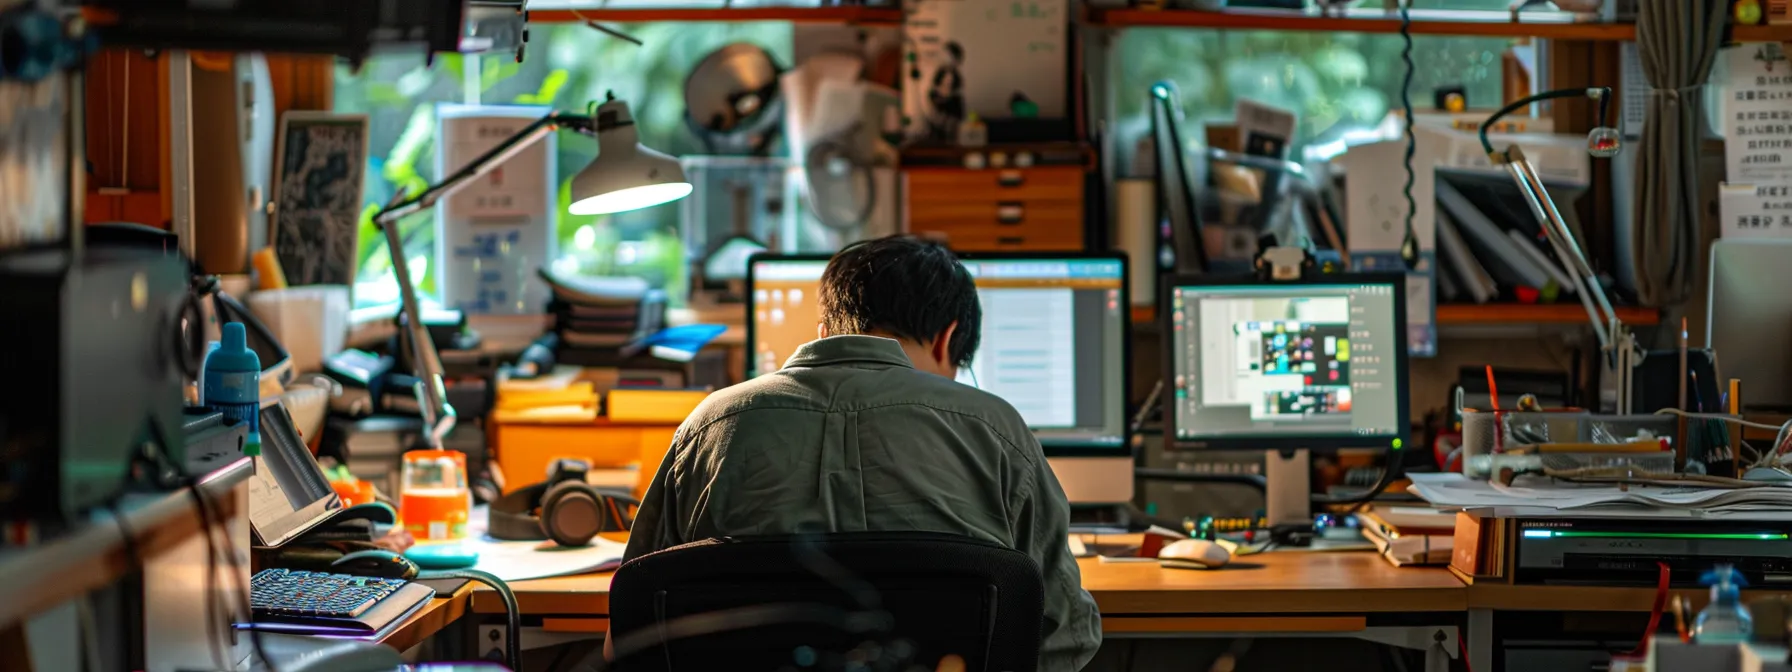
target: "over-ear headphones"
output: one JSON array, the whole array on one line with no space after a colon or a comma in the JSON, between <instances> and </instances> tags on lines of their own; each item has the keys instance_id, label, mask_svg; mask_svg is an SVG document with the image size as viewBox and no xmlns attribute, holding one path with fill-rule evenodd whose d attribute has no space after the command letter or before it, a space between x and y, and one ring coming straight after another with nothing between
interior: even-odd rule
<instances>
[{"instance_id":1,"label":"over-ear headphones","mask_svg":"<svg viewBox=\"0 0 1792 672\"><path fill-rule=\"evenodd\" d=\"M627 531L632 523L633 509L639 505L639 500L621 494L602 492L586 483L588 465L578 460L561 459L555 462L548 481L521 488L490 503L488 518L488 534L499 540L532 541L550 539L562 546L571 547L585 546L601 531Z\"/></svg>"}]
</instances>

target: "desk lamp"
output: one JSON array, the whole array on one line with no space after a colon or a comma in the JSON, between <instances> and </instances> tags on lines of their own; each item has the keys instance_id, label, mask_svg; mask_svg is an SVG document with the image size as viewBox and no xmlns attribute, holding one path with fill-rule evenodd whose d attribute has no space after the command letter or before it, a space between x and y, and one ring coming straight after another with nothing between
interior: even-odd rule
<instances>
[{"instance_id":1,"label":"desk lamp","mask_svg":"<svg viewBox=\"0 0 1792 672\"><path fill-rule=\"evenodd\" d=\"M542 117L422 193L406 199L402 191L396 201L375 216L373 221L383 232L399 287L404 327L400 332L420 387L418 393L427 446L440 449L457 416L446 400L442 366L421 318L419 300L410 277L397 224L402 218L427 209L468 183L490 172L540 139L562 128L595 136L599 144L599 157L574 177L570 189L573 200L567 211L576 215L597 215L630 211L679 200L693 191L677 159L640 145L628 105L609 94L601 105L594 102L586 115L554 113Z\"/></svg>"},{"instance_id":2,"label":"desk lamp","mask_svg":"<svg viewBox=\"0 0 1792 672\"><path fill-rule=\"evenodd\" d=\"M1585 96L1598 104L1598 124L1588 135L1588 154L1599 159L1616 156L1621 147L1621 135L1617 129L1607 126L1607 115L1612 92L1609 87L1559 89L1531 95L1506 105L1486 120L1479 129L1479 139L1491 162L1504 167L1518 187L1558 259L1565 265L1605 355L1608 376L1602 379L1616 381L1616 407L1619 414L1630 414L1631 373L1636 351L1635 338L1622 323L1608 299L1598 278L1570 229L1550 197L1536 168L1517 145L1509 145L1505 150L1495 150L1488 137L1488 131L1505 115L1544 100Z\"/></svg>"}]
</instances>

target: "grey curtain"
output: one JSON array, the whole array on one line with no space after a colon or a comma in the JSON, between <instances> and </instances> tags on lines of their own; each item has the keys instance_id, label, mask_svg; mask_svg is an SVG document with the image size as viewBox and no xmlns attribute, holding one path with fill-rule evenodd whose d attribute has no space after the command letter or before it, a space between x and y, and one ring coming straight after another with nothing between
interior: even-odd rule
<instances>
[{"instance_id":1,"label":"grey curtain","mask_svg":"<svg viewBox=\"0 0 1792 672\"><path fill-rule=\"evenodd\" d=\"M1632 251L1640 301L1652 307L1682 303L1692 292L1698 247L1698 149L1703 127L1702 92L1716 57L1728 2L1721 0L1638 0L1637 41L1642 68L1651 88L1633 188L1636 235Z\"/></svg>"}]
</instances>

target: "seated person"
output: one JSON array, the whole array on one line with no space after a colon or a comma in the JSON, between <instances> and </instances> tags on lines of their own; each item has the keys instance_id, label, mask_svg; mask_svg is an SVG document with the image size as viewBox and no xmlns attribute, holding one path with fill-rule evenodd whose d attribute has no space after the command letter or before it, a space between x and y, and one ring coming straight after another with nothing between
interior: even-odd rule
<instances>
[{"instance_id":1,"label":"seated person","mask_svg":"<svg viewBox=\"0 0 1792 672\"><path fill-rule=\"evenodd\" d=\"M1040 670L1074 672L1093 656L1101 640L1099 614L1067 546L1069 504L1039 445L1016 410L1001 398L954 381L957 370L969 363L979 343L981 309L972 277L951 253L939 244L898 236L857 243L839 252L828 265L820 282L818 339L800 347L781 370L711 394L682 425L637 513L624 558L630 559L672 546L713 537L790 533L818 527L831 532L910 531L949 533L995 542L1031 555L1043 571L1045 591Z\"/></svg>"}]
</instances>

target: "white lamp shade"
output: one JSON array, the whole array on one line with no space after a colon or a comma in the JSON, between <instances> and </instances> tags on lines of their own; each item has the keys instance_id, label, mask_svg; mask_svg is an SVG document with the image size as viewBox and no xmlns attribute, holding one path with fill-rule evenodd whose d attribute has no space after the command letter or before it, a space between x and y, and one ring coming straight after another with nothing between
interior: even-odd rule
<instances>
[{"instance_id":1,"label":"white lamp shade","mask_svg":"<svg viewBox=\"0 0 1792 672\"><path fill-rule=\"evenodd\" d=\"M691 193L692 189L679 162L674 158L641 145L626 104L619 100L610 100L597 109L599 152L598 158L573 178L570 189L572 202L567 211L576 215L595 215L625 212L675 201Z\"/></svg>"}]
</instances>

